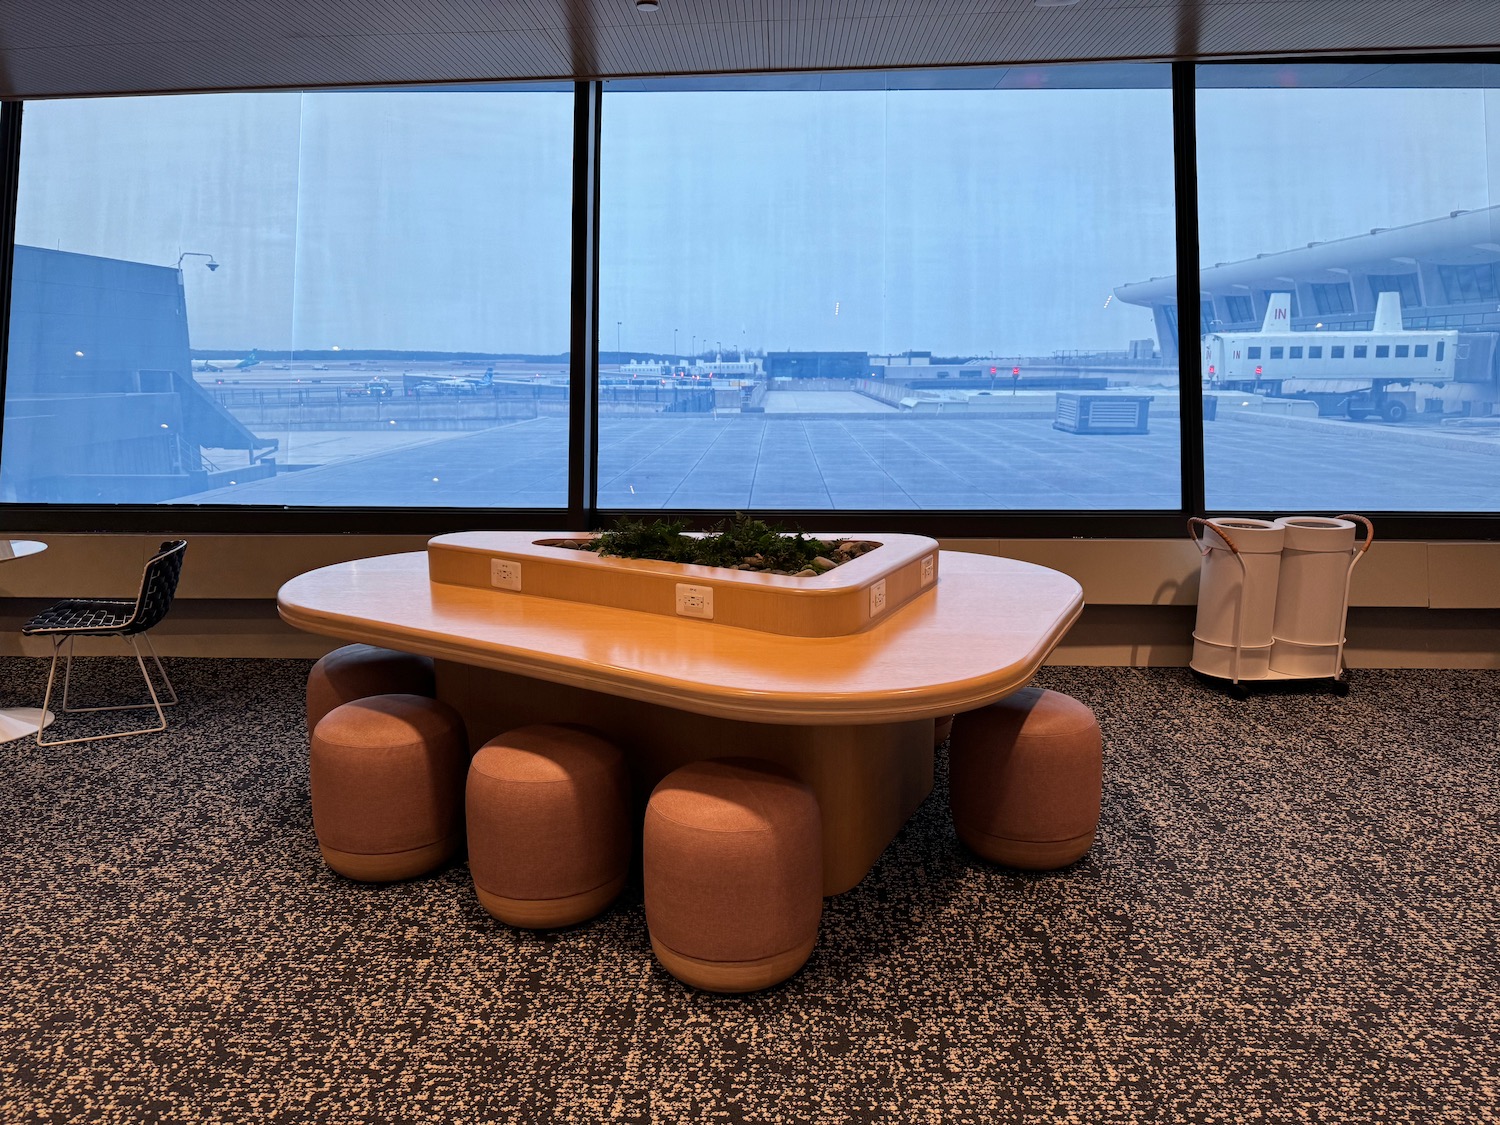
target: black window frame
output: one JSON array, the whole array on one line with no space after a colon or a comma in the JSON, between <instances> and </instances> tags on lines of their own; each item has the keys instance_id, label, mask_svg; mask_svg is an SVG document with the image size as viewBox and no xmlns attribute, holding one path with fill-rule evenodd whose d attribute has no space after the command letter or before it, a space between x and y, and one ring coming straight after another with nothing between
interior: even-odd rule
<instances>
[{"instance_id":1,"label":"black window frame","mask_svg":"<svg viewBox=\"0 0 1500 1125\"><path fill-rule=\"evenodd\" d=\"M144 534L432 534L468 528L598 528L618 516L641 516L641 511L605 511L593 505L597 442L598 248L601 122L608 104L601 81L573 82L574 109L572 215L571 345L568 506L563 509L412 508L371 507L291 508L279 506L159 504L107 505L0 504L0 523L6 530L38 533L113 532ZM785 523L836 531L876 527L953 538L1176 538L1185 517L1217 514L1204 500L1203 353L1199 347L1178 347L1181 503L1177 510L833 511L825 510L752 512ZM1276 65L1273 59L1227 63L1178 61L1170 65L1175 216L1176 299L1165 316L1169 332L1176 333L1175 311L1196 300L1202 313L1211 316L1211 299L1201 291L1197 170L1197 101L1199 70L1219 66ZM8 341L24 101L0 103L0 231L10 247L0 258L0 341ZM1416 512L1391 510L1367 512L1380 520L1383 538L1500 538L1500 512ZM1417 61L1415 56L1346 54L1316 61L1369 63ZM671 509L669 515L705 527L726 513ZM1492 59L1480 54L1453 54L1422 59L1442 66ZM0 347L0 400L3 404L8 347ZM1343 345L1331 345L1329 358L1342 359ZM1298 315L1298 294L1292 289L1292 316ZM1437 360L1443 360L1444 344L1437 342ZM0 412L0 447L3 451L3 416Z\"/></svg>"}]
</instances>

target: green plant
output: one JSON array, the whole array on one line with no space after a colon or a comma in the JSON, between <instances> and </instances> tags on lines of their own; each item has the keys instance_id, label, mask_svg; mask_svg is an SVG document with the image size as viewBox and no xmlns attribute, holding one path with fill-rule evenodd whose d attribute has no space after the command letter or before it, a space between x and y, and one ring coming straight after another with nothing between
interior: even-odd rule
<instances>
[{"instance_id":1,"label":"green plant","mask_svg":"<svg viewBox=\"0 0 1500 1125\"><path fill-rule=\"evenodd\" d=\"M614 527L597 535L587 547L601 555L625 558L639 558L789 574L820 573L851 557L850 551L840 551L841 541L826 541L805 536L799 531L737 514L718 523L709 535L686 535L684 522L657 520L650 523L628 518L620 519Z\"/></svg>"}]
</instances>

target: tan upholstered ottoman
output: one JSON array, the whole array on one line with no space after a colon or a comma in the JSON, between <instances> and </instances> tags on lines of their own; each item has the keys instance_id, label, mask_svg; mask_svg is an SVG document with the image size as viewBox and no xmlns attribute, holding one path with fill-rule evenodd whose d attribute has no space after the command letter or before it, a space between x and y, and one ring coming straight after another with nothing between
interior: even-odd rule
<instances>
[{"instance_id":1,"label":"tan upholstered ottoman","mask_svg":"<svg viewBox=\"0 0 1500 1125\"><path fill-rule=\"evenodd\" d=\"M816 941L821 913L821 817L812 789L772 764L740 758L692 762L667 775L652 793L646 811L643 842L645 909L653 950L665 969L687 984L716 992L747 992L773 985L793 975L806 962Z\"/></svg>"},{"instance_id":2,"label":"tan upholstered ottoman","mask_svg":"<svg viewBox=\"0 0 1500 1125\"><path fill-rule=\"evenodd\" d=\"M439 868L461 848L464 776L469 759L463 721L448 704L417 695L395 694L358 699L334 708L317 724L312 736L310 765L313 823L323 857L332 869L352 879L377 883L411 878Z\"/></svg>"},{"instance_id":3,"label":"tan upholstered ottoman","mask_svg":"<svg viewBox=\"0 0 1500 1125\"><path fill-rule=\"evenodd\" d=\"M335 707L359 698L389 694L407 694L431 697L435 694L433 662L427 657L361 644L351 644L328 653L315 664L308 678L306 701L308 732L312 732L322 718Z\"/></svg>"},{"instance_id":4,"label":"tan upholstered ottoman","mask_svg":"<svg viewBox=\"0 0 1500 1125\"><path fill-rule=\"evenodd\" d=\"M489 741L475 755L468 771L466 803L470 869L478 899L491 915L511 925L527 928L551 928L576 924L601 912L614 900L625 882L633 847L630 781L620 749L584 728L543 724L516 729Z\"/></svg>"},{"instance_id":5,"label":"tan upholstered ottoman","mask_svg":"<svg viewBox=\"0 0 1500 1125\"><path fill-rule=\"evenodd\" d=\"M1083 856L1093 844L1100 812L1102 777L1101 733L1091 709L1069 696L1037 688L1025 688L993 705L958 715L950 739L950 806L958 835L973 851L994 862L1018 868L1051 869L1066 866Z\"/></svg>"}]
</instances>

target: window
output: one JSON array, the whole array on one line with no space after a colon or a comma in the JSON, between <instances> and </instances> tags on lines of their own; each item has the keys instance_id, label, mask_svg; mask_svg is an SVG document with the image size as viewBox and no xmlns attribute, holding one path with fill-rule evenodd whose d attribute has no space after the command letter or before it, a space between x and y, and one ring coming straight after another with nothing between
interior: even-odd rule
<instances>
[{"instance_id":1,"label":"window","mask_svg":"<svg viewBox=\"0 0 1500 1125\"><path fill-rule=\"evenodd\" d=\"M1445 341L1437 341L1435 348L1435 360L1442 363L1445 357Z\"/></svg>"},{"instance_id":2,"label":"window","mask_svg":"<svg viewBox=\"0 0 1500 1125\"><path fill-rule=\"evenodd\" d=\"M1247 347L1247 358L1254 360L1259 360L1262 356L1262 350L1261 346L1253 345Z\"/></svg>"},{"instance_id":3,"label":"window","mask_svg":"<svg viewBox=\"0 0 1500 1125\"><path fill-rule=\"evenodd\" d=\"M1427 358L1429 351L1429 345L1425 344L1418 344L1413 346L1414 358Z\"/></svg>"},{"instance_id":4,"label":"window","mask_svg":"<svg viewBox=\"0 0 1500 1125\"><path fill-rule=\"evenodd\" d=\"M1500 300L1500 285L1497 281L1495 265L1487 263L1478 265L1444 265L1439 267L1439 276L1448 301L1453 304Z\"/></svg>"},{"instance_id":5,"label":"window","mask_svg":"<svg viewBox=\"0 0 1500 1125\"><path fill-rule=\"evenodd\" d=\"M1379 293L1390 291L1399 293L1403 310L1419 307L1422 303L1418 275L1413 272L1403 274L1370 274L1368 280L1372 300L1378 301Z\"/></svg>"},{"instance_id":6,"label":"window","mask_svg":"<svg viewBox=\"0 0 1500 1125\"><path fill-rule=\"evenodd\" d=\"M1288 348L1288 359L1299 359L1303 358L1303 346L1294 345Z\"/></svg>"},{"instance_id":7,"label":"window","mask_svg":"<svg viewBox=\"0 0 1500 1125\"><path fill-rule=\"evenodd\" d=\"M1285 349L1281 346L1271 346L1269 350L1269 358L1273 360L1278 360L1283 358Z\"/></svg>"},{"instance_id":8,"label":"window","mask_svg":"<svg viewBox=\"0 0 1500 1125\"><path fill-rule=\"evenodd\" d=\"M1321 345L1309 345L1307 351L1308 359L1318 359L1322 358L1323 349Z\"/></svg>"},{"instance_id":9,"label":"window","mask_svg":"<svg viewBox=\"0 0 1500 1125\"><path fill-rule=\"evenodd\" d=\"M33 102L24 116L0 499L19 503L534 508L566 506L572 94L561 90L458 90L235 94Z\"/></svg>"},{"instance_id":10,"label":"window","mask_svg":"<svg viewBox=\"0 0 1500 1125\"><path fill-rule=\"evenodd\" d=\"M1240 323L1253 322L1255 318L1253 304L1251 297L1232 295L1224 298L1227 319L1232 323Z\"/></svg>"},{"instance_id":11,"label":"window","mask_svg":"<svg viewBox=\"0 0 1500 1125\"><path fill-rule=\"evenodd\" d=\"M1292 421L1270 442L1247 441L1236 428L1210 423L1204 426L1204 486L1210 511L1497 511L1495 465L1482 465L1472 449L1416 447L1403 437L1421 423L1424 400L1441 399L1450 414L1479 384L1417 387L1402 421L1360 427L1349 417L1371 405L1353 393L1374 375L1387 382L1411 374L1417 339L1375 333L1372 320L1382 294L1397 294L1408 331L1417 319L1451 313L1500 317L1500 241L1494 230L1500 210L1500 113L1500 67L1478 56L1449 63L1297 62L1198 65L1196 107L1200 286L1215 295L1237 284L1249 285L1258 303L1276 292L1296 292L1304 303L1282 344L1325 347L1330 387L1304 376L1311 366L1267 367L1286 393L1312 395L1322 419ZM1244 122L1276 122L1275 130L1247 147ZM1484 391L1488 413L1500 413L1500 392ZM1250 457L1270 467L1265 472L1245 473ZM1463 332L1489 332L1495 327L1476 322ZM1343 338L1320 338L1302 333L1339 333Z\"/></svg>"},{"instance_id":12,"label":"window","mask_svg":"<svg viewBox=\"0 0 1500 1125\"><path fill-rule=\"evenodd\" d=\"M1354 312L1352 289L1347 283L1339 283L1313 283L1311 286L1316 312L1321 315Z\"/></svg>"},{"instance_id":13,"label":"window","mask_svg":"<svg viewBox=\"0 0 1500 1125\"><path fill-rule=\"evenodd\" d=\"M599 416L599 504L603 509L951 510L1177 508L1181 493L1175 388L1150 367L1148 434L1075 433L1055 426L1060 381L1129 361L1130 342L1176 335L1175 300L1161 310L1099 297L1144 275L1173 272L1171 100L1166 67L1051 69L1046 88L999 88L993 72L958 72L849 75L821 90L798 75L606 83L602 118L600 279L601 377L610 379L631 363L669 363L691 373L633 409ZM1013 416L1011 368L1024 371L1016 391L1036 403L1030 417ZM980 370L979 379L936 379L932 368ZM1034 169L1033 189L1008 190L1023 165ZM1203 301L1196 334L1213 322L1213 302Z\"/></svg>"}]
</instances>

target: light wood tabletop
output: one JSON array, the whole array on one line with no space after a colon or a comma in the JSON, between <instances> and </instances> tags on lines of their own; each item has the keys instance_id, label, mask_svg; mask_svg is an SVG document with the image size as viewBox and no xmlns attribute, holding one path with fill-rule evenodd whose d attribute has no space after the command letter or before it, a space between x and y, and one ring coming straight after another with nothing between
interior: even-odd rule
<instances>
[{"instance_id":1,"label":"light wood tabletop","mask_svg":"<svg viewBox=\"0 0 1500 1125\"><path fill-rule=\"evenodd\" d=\"M297 577L281 587L278 603L282 618L299 629L339 638L360 641L725 719L780 724L869 724L928 718L969 710L1003 698L1025 684L1083 610L1082 588L1069 576L1037 565L989 556L945 551L936 587L875 625L854 635L818 638L788 637L707 622L429 581L426 553L390 555L329 566Z\"/></svg>"}]
</instances>

